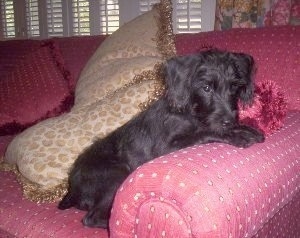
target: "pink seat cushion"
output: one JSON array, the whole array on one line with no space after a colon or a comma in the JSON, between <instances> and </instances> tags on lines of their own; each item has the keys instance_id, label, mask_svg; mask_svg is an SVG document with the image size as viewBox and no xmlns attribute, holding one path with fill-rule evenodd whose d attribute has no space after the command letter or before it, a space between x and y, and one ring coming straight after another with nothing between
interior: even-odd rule
<instances>
[{"instance_id":1,"label":"pink seat cushion","mask_svg":"<svg viewBox=\"0 0 300 238\"><path fill-rule=\"evenodd\" d=\"M181 34L176 36L176 47L178 55L183 55L201 51L206 47L211 47L238 52L242 52L247 53L253 56L256 62L257 66L256 80L259 82L267 80L275 81L281 88L287 97L288 108L292 110L295 109L300 109L300 54L300 26L278 26L276 27L269 27L254 29L233 29L225 31L207 32L192 34Z\"/></svg>"},{"instance_id":2,"label":"pink seat cushion","mask_svg":"<svg viewBox=\"0 0 300 238\"><path fill-rule=\"evenodd\" d=\"M80 238L84 237L93 238L108 238L107 230L103 229L95 229L87 228L82 225L81 220L85 213L76 209L71 209L63 211L57 208L57 203L53 203L49 204L45 203L41 204L37 204L28 200L23 197L22 190L14 175L10 172L6 172L0 171L0 222L0 237L2 238L1 233L1 229L3 234L8 234L12 237L24 237L39 238L43 237L62 238L72 237L73 238ZM10 236L2 236L6 238Z\"/></svg>"},{"instance_id":3,"label":"pink seat cushion","mask_svg":"<svg viewBox=\"0 0 300 238\"><path fill-rule=\"evenodd\" d=\"M69 74L64 69L62 59L57 49L53 44L47 44L30 53L16 66L12 72L0 80L0 135L5 135L17 133L39 121L46 118L58 115L63 112L69 110L73 102L73 97L70 92L69 85Z\"/></svg>"}]
</instances>

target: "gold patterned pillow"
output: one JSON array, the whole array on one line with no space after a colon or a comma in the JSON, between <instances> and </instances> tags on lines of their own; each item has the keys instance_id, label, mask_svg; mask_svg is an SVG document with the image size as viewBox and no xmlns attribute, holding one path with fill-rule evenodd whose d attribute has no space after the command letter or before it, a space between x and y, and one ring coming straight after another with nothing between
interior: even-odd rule
<instances>
[{"instance_id":1,"label":"gold patterned pillow","mask_svg":"<svg viewBox=\"0 0 300 238\"><path fill-rule=\"evenodd\" d=\"M100 45L86 65L83 70L78 81L75 92L75 106L83 106L105 97L109 94L131 82L135 75L142 73L143 71L152 69L154 65L161 61L162 57L157 48L155 38L158 28L156 21L158 17L158 11L152 10L135 19L123 26Z\"/></svg>"},{"instance_id":2,"label":"gold patterned pillow","mask_svg":"<svg viewBox=\"0 0 300 238\"><path fill-rule=\"evenodd\" d=\"M22 184L24 193L27 198L38 202L55 201L61 198L66 191L68 172L74 161L82 150L92 143L96 137L103 137L128 121L141 110L141 106L147 103L157 90L157 85L161 85L159 74L159 66L163 60L171 52L175 52L172 36L170 4L170 0L162 0L161 4L157 5L154 9L123 26L102 44L88 62L81 75L75 93L75 104L71 111L58 117L45 120L26 130L16 137L8 147L5 157L5 162L14 165L10 167L2 164L2 168L13 168ZM162 46L166 41L161 38L168 38L168 45Z\"/></svg>"}]
</instances>

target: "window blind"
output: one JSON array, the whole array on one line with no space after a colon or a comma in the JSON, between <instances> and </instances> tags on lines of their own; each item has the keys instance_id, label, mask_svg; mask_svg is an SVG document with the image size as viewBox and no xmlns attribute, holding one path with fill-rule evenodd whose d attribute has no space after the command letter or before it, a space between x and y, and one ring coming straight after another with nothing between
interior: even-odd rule
<instances>
[{"instance_id":1,"label":"window blind","mask_svg":"<svg viewBox=\"0 0 300 238\"><path fill-rule=\"evenodd\" d=\"M38 0L26 0L26 14L27 32L27 36L30 37L40 36L39 23L39 13L38 4Z\"/></svg>"},{"instance_id":2,"label":"window blind","mask_svg":"<svg viewBox=\"0 0 300 238\"><path fill-rule=\"evenodd\" d=\"M0 4L1 9L2 33L5 38L8 38L15 37L15 24L14 11L13 0L2 0L0 1L1 5Z\"/></svg>"},{"instance_id":3,"label":"window blind","mask_svg":"<svg viewBox=\"0 0 300 238\"><path fill-rule=\"evenodd\" d=\"M47 28L48 36L51 37L59 36L63 36L63 14L62 1L60 0L47 0L46 13L47 11Z\"/></svg>"},{"instance_id":4,"label":"window blind","mask_svg":"<svg viewBox=\"0 0 300 238\"><path fill-rule=\"evenodd\" d=\"M59 36L87 35L110 34L119 28L120 24L124 23L138 15L150 10L153 4L158 3L160 0L131 0L127 3L122 0L0 0L0 38L27 37L41 37L45 38ZM209 29L201 21L201 17L205 16L212 15L207 9L214 9L212 3L216 0L172 0L173 4L173 28L175 33L190 32L198 32L204 29ZM206 9L203 15L200 9ZM211 8L203 8L204 5Z\"/></svg>"},{"instance_id":5,"label":"window blind","mask_svg":"<svg viewBox=\"0 0 300 238\"><path fill-rule=\"evenodd\" d=\"M119 5L118 0L100 0L100 5L99 3L100 11L100 32L104 34L110 34L119 28Z\"/></svg>"},{"instance_id":6,"label":"window blind","mask_svg":"<svg viewBox=\"0 0 300 238\"><path fill-rule=\"evenodd\" d=\"M173 28L175 33L197 32L201 31L201 5L202 1L200 0L172 0L173 8ZM140 14L150 10L152 7L152 5L159 2L159 0L140 0Z\"/></svg>"},{"instance_id":7,"label":"window blind","mask_svg":"<svg viewBox=\"0 0 300 238\"><path fill-rule=\"evenodd\" d=\"M89 5L89 1L87 0L72 0L72 29L73 35L90 35L90 18Z\"/></svg>"},{"instance_id":8,"label":"window blind","mask_svg":"<svg viewBox=\"0 0 300 238\"><path fill-rule=\"evenodd\" d=\"M159 0L140 0L140 13L143 13L148 11L152 9L152 7L154 4L159 2Z\"/></svg>"},{"instance_id":9,"label":"window blind","mask_svg":"<svg viewBox=\"0 0 300 238\"><path fill-rule=\"evenodd\" d=\"M177 0L175 5L173 3L174 8L173 12L174 12L175 28L177 33L196 32L200 32L201 30L201 0Z\"/></svg>"}]
</instances>

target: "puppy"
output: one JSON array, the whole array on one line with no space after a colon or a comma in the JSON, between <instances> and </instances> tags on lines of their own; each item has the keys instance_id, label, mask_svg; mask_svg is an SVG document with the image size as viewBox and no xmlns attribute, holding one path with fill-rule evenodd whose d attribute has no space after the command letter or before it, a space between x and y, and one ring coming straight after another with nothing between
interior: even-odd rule
<instances>
[{"instance_id":1,"label":"puppy","mask_svg":"<svg viewBox=\"0 0 300 238\"><path fill-rule=\"evenodd\" d=\"M59 204L59 209L66 209L72 207L88 211L83 220L83 224L90 227L98 227L107 228L111 208L116 191L129 174L142 164L154 158L194 144L217 142L227 143L239 147L248 147L256 143L265 141L262 133L248 126L238 124L238 101L248 105L253 100L253 84L252 80L253 60L251 56L241 53L233 53L214 50L209 50L204 52L192 55L172 58L165 64L165 82L166 90L163 96L146 110L142 112L134 118L102 139L97 140L78 157L69 175L69 185L68 192Z\"/></svg>"}]
</instances>

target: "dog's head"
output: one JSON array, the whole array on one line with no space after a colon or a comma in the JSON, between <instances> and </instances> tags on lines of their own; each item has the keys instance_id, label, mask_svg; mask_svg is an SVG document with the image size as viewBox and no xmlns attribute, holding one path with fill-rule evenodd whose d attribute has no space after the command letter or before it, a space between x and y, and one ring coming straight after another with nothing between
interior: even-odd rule
<instances>
[{"instance_id":1,"label":"dog's head","mask_svg":"<svg viewBox=\"0 0 300 238\"><path fill-rule=\"evenodd\" d=\"M241 53L237 53L225 52L217 50L210 50L196 54L172 58L166 64L166 93L165 95L170 105L174 111L180 111L192 113L205 122L209 126L217 130L234 125L237 121L237 116L238 100L247 105L252 102L254 88L252 80L253 70L253 58L249 55Z\"/></svg>"}]
</instances>

